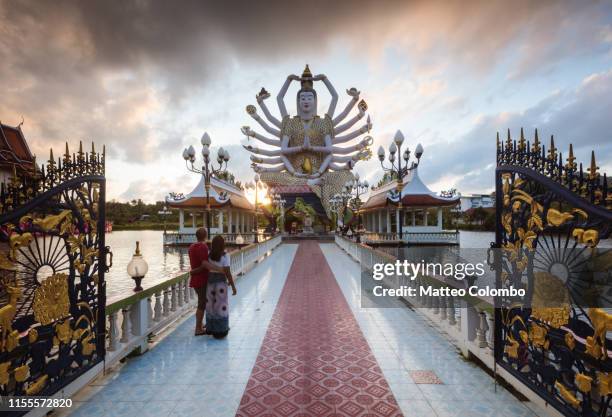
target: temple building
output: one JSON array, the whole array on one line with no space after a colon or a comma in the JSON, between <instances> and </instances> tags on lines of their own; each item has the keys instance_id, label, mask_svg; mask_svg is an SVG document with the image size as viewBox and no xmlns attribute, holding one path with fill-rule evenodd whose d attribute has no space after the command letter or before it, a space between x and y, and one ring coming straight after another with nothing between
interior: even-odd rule
<instances>
[{"instance_id":1,"label":"temple building","mask_svg":"<svg viewBox=\"0 0 612 417\"><path fill-rule=\"evenodd\" d=\"M459 202L459 196L445 197L430 190L419 177L418 168L414 168L409 174L405 176L401 196L403 220L402 231L402 239L405 243L428 244L459 244L459 233L454 230L443 230L443 208L456 206ZM363 236L363 241L372 243L398 240L400 229L400 212L397 208L399 199L392 192L397 189L397 181L394 180L373 189L365 203L361 206L362 228L366 230Z\"/></svg>"},{"instance_id":2,"label":"temple building","mask_svg":"<svg viewBox=\"0 0 612 417\"><path fill-rule=\"evenodd\" d=\"M255 207L246 197L243 190L230 182L212 177L209 192L211 214L210 235L224 234L225 241L233 244L240 235L245 243L252 242L254 238L256 220L255 215ZM198 227L208 227L206 222L207 216L206 210L207 202L204 177L201 176L200 181L190 194L184 195L172 194L166 198L167 207L179 210L179 232L170 232L165 234L164 245L181 245L195 242L195 233Z\"/></svg>"},{"instance_id":3,"label":"temple building","mask_svg":"<svg viewBox=\"0 0 612 417\"><path fill-rule=\"evenodd\" d=\"M31 152L21 129L21 125L14 127L0 123L0 183L4 183L12 177L14 169L20 173L34 173L36 169L35 162L35 158Z\"/></svg>"},{"instance_id":4,"label":"temple building","mask_svg":"<svg viewBox=\"0 0 612 417\"><path fill-rule=\"evenodd\" d=\"M290 233L295 232L299 232L303 226L302 223L303 220L301 215L295 215L294 211L296 200L300 197L304 203L311 206L314 210L316 215L314 230L318 232L325 232L331 228L331 222L328 217L319 197L313 191L309 185L304 184L302 185L270 185L269 190L270 194L278 194L285 202L285 207L284 224L279 226L279 231Z\"/></svg>"}]
</instances>

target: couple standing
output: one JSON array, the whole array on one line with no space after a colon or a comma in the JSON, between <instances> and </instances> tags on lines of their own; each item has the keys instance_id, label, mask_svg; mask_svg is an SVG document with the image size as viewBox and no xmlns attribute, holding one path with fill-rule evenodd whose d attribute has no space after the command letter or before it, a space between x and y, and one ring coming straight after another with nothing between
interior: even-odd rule
<instances>
[{"instance_id":1,"label":"couple standing","mask_svg":"<svg viewBox=\"0 0 612 417\"><path fill-rule=\"evenodd\" d=\"M223 237L218 235L212 239L210 251L206 243L207 235L206 229L200 227L196 232L197 242L189 246L189 256L191 269L190 287L194 288L198 299L196 318L195 336L208 334L218 338L223 338L229 333L229 320L228 281L234 296L237 292L230 269L230 261L229 256L225 251L225 243ZM203 325L204 312L206 312L206 326Z\"/></svg>"}]
</instances>

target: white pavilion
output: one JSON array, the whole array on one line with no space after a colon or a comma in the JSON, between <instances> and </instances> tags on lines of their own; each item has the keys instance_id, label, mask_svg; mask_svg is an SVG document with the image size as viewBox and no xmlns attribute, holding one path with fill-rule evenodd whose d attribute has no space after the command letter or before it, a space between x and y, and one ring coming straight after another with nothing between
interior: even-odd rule
<instances>
[{"instance_id":1,"label":"white pavilion","mask_svg":"<svg viewBox=\"0 0 612 417\"><path fill-rule=\"evenodd\" d=\"M229 182L213 177L210 182L209 197L211 213L210 238L218 234L223 234L226 242L234 243L239 235L246 244L254 240L256 226L255 207L246 197L244 191ZM167 206L179 210L179 231L166 233L164 240L165 245L183 245L195 242L195 233L198 227L207 227L207 216L206 212L207 202L204 177L202 176L193 191L186 196L178 195L173 195L166 197Z\"/></svg>"},{"instance_id":2,"label":"white pavilion","mask_svg":"<svg viewBox=\"0 0 612 417\"><path fill-rule=\"evenodd\" d=\"M367 200L360 209L362 216L362 227L366 230L362 235L362 241L372 243L394 241L399 241L400 226L402 233L402 239L405 243L422 244L459 244L459 236L457 230L443 230L443 208L455 206L460 201L459 196L445 197L430 190L419 177L418 166L405 176L401 196L397 195L397 181L393 180L377 188L373 188ZM400 225L400 212L397 207L401 198L402 206L403 224Z\"/></svg>"}]
</instances>

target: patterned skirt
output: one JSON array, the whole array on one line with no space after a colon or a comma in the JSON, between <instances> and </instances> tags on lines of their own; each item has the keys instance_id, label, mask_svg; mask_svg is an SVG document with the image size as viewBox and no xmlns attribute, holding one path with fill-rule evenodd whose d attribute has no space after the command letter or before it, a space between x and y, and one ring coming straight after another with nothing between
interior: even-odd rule
<instances>
[{"instance_id":1,"label":"patterned skirt","mask_svg":"<svg viewBox=\"0 0 612 417\"><path fill-rule=\"evenodd\" d=\"M229 332L229 316L228 287L225 275L220 273L209 273L206 295L207 299L206 308L206 331L215 336L223 337Z\"/></svg>"}]
</instances>

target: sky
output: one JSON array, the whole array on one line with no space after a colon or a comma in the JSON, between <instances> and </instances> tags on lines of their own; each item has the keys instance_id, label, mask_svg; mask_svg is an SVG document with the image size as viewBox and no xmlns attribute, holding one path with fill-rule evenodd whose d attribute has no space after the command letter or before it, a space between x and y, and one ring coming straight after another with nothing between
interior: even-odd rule
<instances>
[{"instance_id":1,"label":"sky","mask_svg":"<svg viewBox=\"0 0 612 417\"><path fill-rule=\"evenodd\" d=\"M318 1L301 2L205 1L42 1L0 0L0 121L13 126L24 120L23 131L39 161L48 159L49 149L63 150L65 140L74 150L80 141L107 146L107 198L124 201L140 198L148 202L160 201L170 192L189 193L198 182L196 174L188 172L181 156L183 148L192 144L198 149L201 134L209 132L214 153L221 145L231 153L229 168L243 183L253 177L240 126L247 125L262 131L244 110L247 104L255 104L255 94L264 86L273 96L266 104L278 115L274 98L288 74L300 74L307 63L315 74L326 74L340 95L339 110L349 101L345 90L355 86L367 102L373 125L374 149L389 145L396 130L401 129L411 150L420 142L425 148L420 167L421 178L435 191L456 188L463 194L493 191L496 134L509 128L515 138L523 126L529 140L537 127L542 139L554 135L556 144L564 153L572 142L578 160L588 163L593 149L602 171L612 172L612 1ZM357 164L356 172L374 184L383 176L377 158ZM320 115L326 111L330 97L323 87L318 90ZM295 87L286 94L288 112L295 114Z\"/></svg>"}]
</instances>

